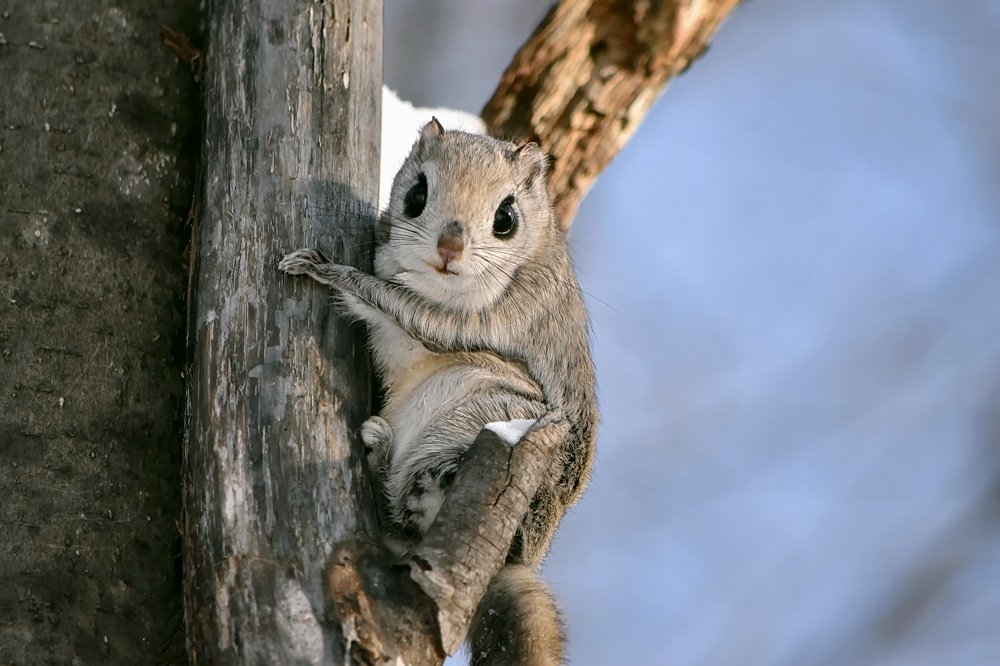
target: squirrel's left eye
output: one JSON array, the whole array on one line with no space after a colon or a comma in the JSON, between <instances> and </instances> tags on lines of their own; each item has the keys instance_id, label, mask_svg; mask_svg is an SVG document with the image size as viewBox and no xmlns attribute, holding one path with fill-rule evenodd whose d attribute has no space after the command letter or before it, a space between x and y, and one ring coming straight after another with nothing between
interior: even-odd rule
<instances>
[{"instance_id":1,"label":"squirrel's left eye","mask_svg":"<svg viewBox=\"0 0 1000 666\"><path fill-rule=\"evenodd\" d=\"M493 235L498 238L508 239L513 236L517 228L517 215L513 207L514 197L507 197L498 208L495 214L493 225Z\"/></svg>"},{"instance_id":2,"label":"squirrel's left eye","mask_svg":"<svg viewBox=\"0 0 1000 666\"><path fill-rule=\"evenodd\" d=\"M427 200L428 186L426 177L423 173L419 173L417 182L406 194L404 198L404 213L407 217L412 218L418 217L423 211L426 205Z\"/></svg>"}]
</instances>

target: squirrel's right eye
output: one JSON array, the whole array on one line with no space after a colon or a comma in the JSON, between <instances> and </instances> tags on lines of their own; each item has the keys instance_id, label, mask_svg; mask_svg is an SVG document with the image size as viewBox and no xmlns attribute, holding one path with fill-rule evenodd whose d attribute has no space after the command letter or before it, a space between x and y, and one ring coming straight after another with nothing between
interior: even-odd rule
<instances>
[{"instance_id":1,"label":"squirrel's right eye","mask_svg":"<svg viewBox=\"0 0 1000 666\"><path fill-rule=\"evenodd\" d=\"M423 211L426 205L427 195L427 181L424 174L420 172L417 183L406 193L404 200L404 214L410 218L414 218L420 215Z\"/></svg>"},{"instance_id":2,"label":"squirrel's right eye","mask_svg":"<svg viewBox=\"0 0 1000 666\"><path fill-rule=\"evenodd\" d=\"M496 238L505 239L509 239L517 229L517 215L513 208L514 200L513 196L508 196L501 204L495 213L493 225L493 234Z\"/></svg>"}]
</instances>

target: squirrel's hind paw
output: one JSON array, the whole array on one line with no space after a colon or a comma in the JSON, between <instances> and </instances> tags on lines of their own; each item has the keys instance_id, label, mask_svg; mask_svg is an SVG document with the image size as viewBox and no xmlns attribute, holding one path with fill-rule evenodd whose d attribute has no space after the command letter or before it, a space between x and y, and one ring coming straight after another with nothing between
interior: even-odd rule
<instances>
[{"instance_id":1,"label":"squirrel's hind paw","mask_svg":"<svg viewBox=\"0 0 1000 666\"><path fill-rule=\"evenodd\" d=\"M372 416L361 425L360 434L364 446L370 469L376 471L381 471L386 461L387 454L391 446L393 434L391 427L385 420L377 416Z\"/></svg>"}]
</instances>

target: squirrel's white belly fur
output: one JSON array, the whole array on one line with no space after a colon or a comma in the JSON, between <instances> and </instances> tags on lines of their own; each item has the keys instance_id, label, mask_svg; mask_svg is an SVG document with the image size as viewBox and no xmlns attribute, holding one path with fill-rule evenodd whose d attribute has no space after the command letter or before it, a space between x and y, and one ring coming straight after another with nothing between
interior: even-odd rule
<instances>
[{"instance_id":1,"label":"squirrel's white belly fur","mask_svg":"<svg viewBox=\"0 0 1000 666\"><path fill-rule=\"evenodd\" d=\"M538 418L546 411L541 390L529 376L517 367L489 352L436 354L415 341L393 323L385 320L372 329L372 347L386 384L387 400L379 415L392 433L379 455L383 472L384 490L394 521L416 533L424 533L439 510L460 458L488 421L521 418Z\"/></svg>"},{"instance_id":2,"label":"squirrel's white belly fur","mask_svg":"<svg viewBox=\"0 0 1000 666\"><path fill-rule=\"evenodd\" d=\"M407 459L415 455L425 457L437 453L434 446L450 446L455 442L429 441L423 440L423 434L433 425L441 421L443 415L459 407L465 396L473 393L492 378L480 369L470 370L467 366L443 359L429 362L430 368L424 367L414 370L414 374L424 375L410 389L390 396L389 401L380 414L392 427L394 434L390 463L392 468L404 467ZM454 433L456 441L476 436L482 426L464 433Z\"/></svg>"}]
</instances>

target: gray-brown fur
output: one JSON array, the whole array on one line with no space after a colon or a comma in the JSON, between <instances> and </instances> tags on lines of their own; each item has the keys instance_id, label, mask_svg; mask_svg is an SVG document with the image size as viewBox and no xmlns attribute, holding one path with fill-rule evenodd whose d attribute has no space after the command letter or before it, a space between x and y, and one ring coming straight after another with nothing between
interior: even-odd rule
<instances>
[{"instance_id":1,"label":"gray-brown fur","mask_svg":"<svg viewBox=\"0 0 1000 666\"><path fill-rule=\"evenodd\" d=\"M507 564L492 580L473 620L468 646L472 663L476 666L510 666L514 664L529 664L533 666L557 666L564 661L565 635L558 608L552 595L530 566L522 564Z\"/></svg>"},{"instance_id":2,"label":"gray-brown fur","mask_svg":"<svg viewBox=\"0 0 1000 666\"><path fill-rule=\"evenodd\" d=\"M562 661L562 629L555 603L535 572L566 509L578 499L588 480L593 456L598 415L588 335L588 321L563 234L554 220L544 181L545 157L535 144L519 146L486 137L442 130L434 120L426 128L395 180L389 206L376 225L376 276L323 260L317 252L303 249L285 257L280 267L288 273L308 275L339 290L346 305L370 326L372 354L389 396L384 410L366 424L363 435L386 487L391 516L404 540L420 537L408 509L420 505L430 483L444 490L449 473L486 422L537 417L552 408L560 408L571 424L570 434L561 445L508 554L508 564L491 583L470 634L473 664L556 664ZM413 193L422 175L427 201L416 216ZM519 224L506 236L499 208L505 206ZM414 420L420 433L413 439Z\"/></svg>"}]
</instances>

